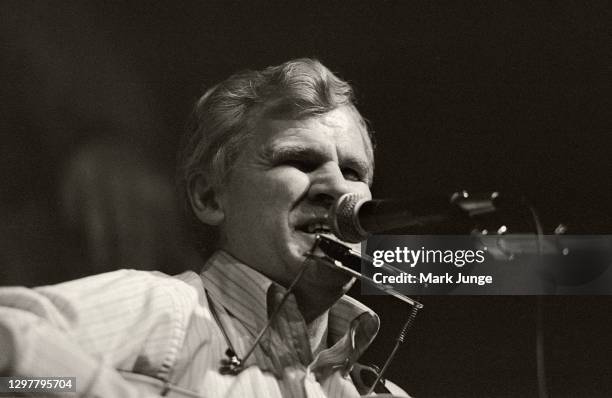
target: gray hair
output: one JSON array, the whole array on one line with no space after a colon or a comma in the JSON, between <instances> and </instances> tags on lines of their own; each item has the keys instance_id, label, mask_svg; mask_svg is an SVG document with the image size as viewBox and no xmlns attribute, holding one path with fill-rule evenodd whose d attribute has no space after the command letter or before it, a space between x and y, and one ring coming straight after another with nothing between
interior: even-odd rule
<instances>
[{"instance_id":1,"label":"gray hair","mask_svg":"<svg viewBox=\"0 0 612 398\"><path fill-rule=\"evenodd\" d=\"M211 186L218 187L225 182L241 150L252 134L254 126L260 118L286 118L298 120L326 113L342 106L354 107L354 95L350 85L336 76L317 60L304 58L289 61L277 66L268 67L261 71L250 70L238 73L211 88L196 102L188 128L182 142L178 158L177 181L179 191L189 221L197 227L199 223L192 212L189 197L189 185L195 175L203 175Z\"/></svg>"}]
</instances>

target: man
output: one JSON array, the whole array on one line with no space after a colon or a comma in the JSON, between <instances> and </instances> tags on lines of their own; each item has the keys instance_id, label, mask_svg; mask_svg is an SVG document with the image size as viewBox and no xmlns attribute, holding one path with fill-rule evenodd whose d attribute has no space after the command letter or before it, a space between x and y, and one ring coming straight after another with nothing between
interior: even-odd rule
<instances>
[{"instance_id":1,"label":"man","mask_svg":"<svg viewBox=\"0 0 612 398\"><path fill-rule=\"evenodd\" d=\"M1 292L0 348L9 354L0 361L0 374L76 376L78 394L85 396L134 396L196 393L206 397L355 397L366 390L350 372L375 335L380 324L376 315L355 300L344 295L352 279L310 256L316 233L327 232L326 217L330 204L343 193L354 192L369 198L373 171L373 149L366 125L354 106L350 87L317 61L300 58L259 72L245 72L231 77L208 91L196 104L194 118L179 157L179 182L200 244L214 229L214 249L201 276L189 271L173 279L161 274L124 270L32 290L12 287Z\"/></svg>"}]
</instances>

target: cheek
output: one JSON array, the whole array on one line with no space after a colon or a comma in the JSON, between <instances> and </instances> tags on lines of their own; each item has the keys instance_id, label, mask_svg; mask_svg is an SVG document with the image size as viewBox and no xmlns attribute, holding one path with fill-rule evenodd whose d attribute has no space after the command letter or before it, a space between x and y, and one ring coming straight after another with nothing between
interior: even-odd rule
<instances>
[{"instance_id":1,"label":"cheek","mask_svg":"<svg viewBox=\"0 0 612 398\"><path fill-rule=\"evenodd\" d=\"M279 216L283 210L290 209L307 191L310 184L309 177L298 170L291 168L280 168L270 170L264 173L251 175L246 178L236 179L227 193L226 197L229 213L237 215L251 219L261 217L266 214L269 218L270 214Z\"/></svg>"},{"instance_id":2,"label":"cheek","mask_svg":"<svg viewBox=\"0 0 612 398\"><path fill-rule=\"evenodd\" d=\"M302 197L308 191L310 184L310 178L304 173L293 168L281 168L270 172L266 181L266 193L264 193L275 201L284 202L288 205L292 205L292 202Z\"/></svg>"}]
</instances>

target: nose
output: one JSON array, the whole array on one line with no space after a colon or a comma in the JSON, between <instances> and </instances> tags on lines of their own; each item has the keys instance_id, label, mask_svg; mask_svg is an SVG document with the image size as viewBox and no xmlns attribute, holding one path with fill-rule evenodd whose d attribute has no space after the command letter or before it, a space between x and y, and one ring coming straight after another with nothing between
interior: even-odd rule
<instances>
[{"instance_id":1,"label":"nose","mask_svg":"<svg viewBox=\"0 0 612 398\"><path fill-rule=\"evenodd\" d=\"M338 164L334 162L327 162L311 174L311 183L308 195L310 200L326 207L331 206L336 199L346 193L351 192L349 185L342 172Z\"/></svg>"}]
</instances>

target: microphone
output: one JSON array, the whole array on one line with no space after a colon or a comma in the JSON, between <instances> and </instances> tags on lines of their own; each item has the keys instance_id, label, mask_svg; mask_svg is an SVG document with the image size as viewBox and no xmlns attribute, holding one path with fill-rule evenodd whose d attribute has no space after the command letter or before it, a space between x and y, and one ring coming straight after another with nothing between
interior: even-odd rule
<instances>
[{"instance_id":1,"label":"microphone","mask_svg":"<svg viewBox=\"0 0 612 398\"><path fill-rule=\"evenodd\" d=\"M356 243L363 241L371 234L383 232L395 229L436 225L461 219L466 220L471 216L489 213L496 211L499 194L495 192L485 195L471 196L465 191L455 193L448 197L441 196L427 200L369 200L355 193L346 193L336 200L330 211L329 215L332 232L340 239L347 242Z\"/></svg>"}]
</instances>

